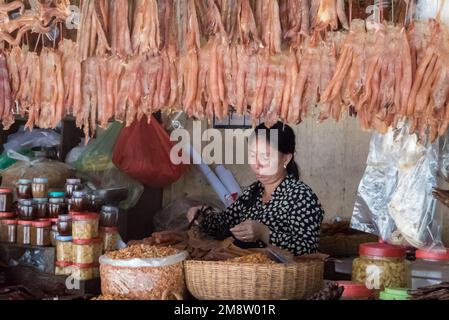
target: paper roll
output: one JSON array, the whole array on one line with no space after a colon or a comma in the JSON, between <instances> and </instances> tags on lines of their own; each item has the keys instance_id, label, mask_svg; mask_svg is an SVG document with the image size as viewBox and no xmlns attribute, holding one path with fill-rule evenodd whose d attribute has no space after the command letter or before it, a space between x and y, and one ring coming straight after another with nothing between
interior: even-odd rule
<instances>
[{"instance_id":1,"label":"paper roll","mask_svg":"<svg viewBox=\"0 0 449 320\"><path fill-rule=\"evenodd\" d=\"M231 171L227 169L222 165L218 165L215 169L215 172L218 177L229 192L230 194L235 193L239 195L242 193L241 188L237 181L235 179Z\"/></svg>"}]
</instances>

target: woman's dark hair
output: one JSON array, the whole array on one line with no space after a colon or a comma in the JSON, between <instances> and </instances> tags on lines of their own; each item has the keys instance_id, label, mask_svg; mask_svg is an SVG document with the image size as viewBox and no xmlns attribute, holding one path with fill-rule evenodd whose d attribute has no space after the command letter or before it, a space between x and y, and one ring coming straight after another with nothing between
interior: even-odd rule
<instances>
[{"instance_id":1,"label":"woman's dark hair","mask_svg":"<svg viewBox=\"0 0 449 320\"><path fill-rule=\"evenodd\" d=\"M263 123L257 126L254 131L249 140L263 136L269 144L273 132L277 132L277 149L280 153L287 154L292 154L293 156L291 160L287 166L287 173L293 176L299 180L300 176L300 172L298 166L294 160L294 156L296 148L296 139L293 129L289 126L279 121L271 127L268 127Z\"/></svg>"}]
</instances>

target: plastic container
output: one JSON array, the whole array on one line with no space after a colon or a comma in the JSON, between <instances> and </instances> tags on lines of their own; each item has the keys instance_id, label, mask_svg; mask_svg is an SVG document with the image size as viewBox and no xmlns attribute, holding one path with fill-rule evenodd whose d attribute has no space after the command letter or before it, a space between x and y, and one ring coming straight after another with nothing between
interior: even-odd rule
<instances>
[{"instance_id":1,"label":"plastic container","mask_svg":"<svg viewBox=\"0 0 449 320\"><path fill-rule=\"evenodd\" d=\"M116 227L117 225L119 213L119 208L112 206L102 206L100 216L100 226L103 227Z\"/></svg>"},{"instance_id":2,"label":"plastic container","mask_svg":"<svg viewBox=\"0 0 449 320\"><path fill-rule=\"evenodd\" d=\"M60 214L61 215L63 214L67 214L67 205L64 198L51 198L50 197L48 206L49 216L51 218L58 218Z\"/></svg>"},{"instance_id":3,"label":"plastic container","mask_svg":"<svg viewBox=\"0 0 449 320\"><path fill-rule=\"evenodd\" d=\"M79 280L81 281L86 280L90 280L98 277L99 272L98 271L98 264L84 264L74 263L72 267L72 276L75 280Z\"/></svg>"},{"instance_id":4,"label":"plastic container","mask_svg":"<svg viewBox=\"0 0 449 320\"><path fill-rule=\"evenodd\" d=\"M32 180L26 179L19 179L17 182L16 186L16 190L17 198L20 199L31 199L33 198L32 189Z\"/></svg>"},{"instance_id":5,"label":"plastic container","mask_svg":"<svg viewBox=\"0 0 449 320\"><path fill-rule=\"evenodd\" d=\"M380 292L379 299L382 300L410 300L410 296L407 291L409 290L405 288L386 288L384 291Z\"/></svg>"},{"instance_id":6,"label":"plastic container","mask_svg":"<svg viewBox=\"0 0 449 320\"><path fill-rule=\"evenodd\" d=\"M46 178L34 178L32 184L32 192L33 198L43 198L47 197L48 191L48 179Z\"/></svg>"},{"instance_id":7,"label":"plastic container","mask_svg":"<svg viewBox=\"0 0 449 320\"><path fill-rule=\"evenodd\" d=\"M373 297L373 291L369 289L362 283L353 282L349 281L340 281L336 282L341 286L344 287L344 291L342 295L341 300L367 300Z\"/></svg>"},{"instance_id":8,"label":"plastic container","mask_svg":"<svg viewBox=\"0 0 449 320\"><path fill-rule=\"evenodd\" d=\"M433 250L424 249L416 251L416 260L410 263L408 270L408 287L415 289L444 282L449 282L449 249Z\"/></svg>"},{"instance_id":9,"label":"plastic container","mask_svg":"<svg viewBox=\"0 0 449 320\"><path fill-rule=\"evenodd\" d=\"M16 243L17 233L17 220L7 219L5 219L0 221L0 241L4 243Z\"/></svg>"},{"instance_id":10,"label":"plastic container","mask_svg":"<svg viewBox=\"0 0 449 320\"><path fill-rule=\"evenodd\" d=\"M406 271L407 263L405 259L406 253L405 249L387 244L383 243L366 243L360 245L359 250L360 257L355 259L353 262L352 281L357 282L364 283L367 288L377 290L381 290L387 287L401 288L407 286Z\"/></svg>"},{"instance_id":11,"label":"plastic container","mask_svg":"<svg viewBox=\"0 0 449 320\"><path fill-rule=\"evenodd\" d=\"M57 261L56 260L55 267L55 275L60 276L70 276L72 273L73 268L72 267L73 264L71 262Z\"/></svg>"},{"instance_id":12,"label":"plastic container","mask_svg":"<svg viewBox=\"0 0 449 320\"><path fill-rule=\"evenodd\" d=\"M0 188L0 212L9 212L13 211L13 193L12 189L6 188Z\"/></svg>"},{"instance_id":13,"label":"plastic container","mask_svg":"<svg viewBox=\"0 0 449 320\"><path fill-rule=\"evenodd\" d=\"M57 228L60 236L72 236L72 216L68 214L60 214L57 221Z\"/></svg>"},{"instance_id":14,"label":"plastic container","mask_svg":"<svg viewBox=\"0 0 449 320\"><path fill-rule=\"evenodd\" d=\"M39 220L41 221L36 221L32 222L31 233L31 244L35 246L50 246L51 244L51 221L47 220Z\"/></svg>"},{"instance_id":15,"label":"plastic container","mask_svg":"<svg viewBox=\"0 0 449 320\"><path fill-rule=\"evenodd\" d=\"M91 195L87 195L88 209L89 212L93 212L98 213L102 210L103 202L104 204L103 198L100 197L100 196L93 194L89 194Z\"/></svg>"},{"instance_id":16,"label":"plastic container","mask_svg":"<svg viewBox=\"0 0 449 320\"><path fill-rule=\"evenodd\" d=\"M20 220L18 221L17 222L17 243L19 244L26 245L30 245L31 243L31 233L32 221Z\"/></svg>"},{"instance_id":17,"label":"plastic container","mask_svg":"<svg viewBox=\"0 0 449 320\"><path fill-rule=\"evenodd\" d=\"M48 216L48 198L36 198L34 199L33 199L36 205L37 209L36 218L38 219L47 218Z\"/></svg>"},{"instance_id":18,"label":"plastic container","mask_svg":"<svg viewBox=\"0 0 449 320\"><path fill-rule=\"evenodd\" d=\"M87 212L89 207L87 195L87 193L83 191L74 191L70 202L70 211L77 212Z\"/></svg>"},{"instance_id":19,"label":"plastic container","mask_svg":"<svg viewBox=\"0 0 449 320\"><path fill-rule=\"evenodd\" d=\"M73 192L82 190L83 188L82 184L80 179L68 179L66 180L65 189L66 197L69 198L71 198L73 194Z\"/></svg>"},{"instance_id":20,"label":"plastic container","mask_svg":"<svg viewBox=\"0 0 449 320\"><path fill-rule=\"evenodd\" d=\"M37 218L38 210L37 205L35 201L30 199L22 199L18 201L17 208L17 213L20 220L29 220L29 221L33 220Z\"/></svg>"},{"instance_id":21,"label":"plastic container","mask_svg":"<svg viewBox=\"0 0 449 320\"><path fill-rule=\"evenodd\" d=\"M118 249L118 242L120 238L119 234L118 229L117 227L100 227L100 237L102 238L103 246L103 252L107 252L114 251Z\"/></svg>"},{"instance_id":22,"label":"plastic container","mask_svg":"<svg viewBox=\"0 0 449 320\"><path fill-rule=\"evenodd\" d=\"M82 214L73 214L72 217L73 221L72 226L72 235L75 240L89 240L98 237L99 232L99 215L95 213L86 213Z\"/></svg>"},{"instance_id":23,"label":"plastic container","mask_svg":"<svg viewBox=\"0 0 449 320\"><path fill-rule=\"evenodd\" d=\"M103 245L101 237L96 239L86 240L73 240L73 255L72 262L80 264L85 264L98 263L98 260L102 253L103 249Z\"/></svg>"},{"instance_id":24,"label":"plastic container","mask_svg":"<svg viewBox=\"0 0 449 320\"><path fill-rule=\"evenodd\" d=\"M72 240L73 240L71 236L57 236L56 239L56 260L60 262L72 263L73 261L73 247Z\"/></svg>"}]
</instances>

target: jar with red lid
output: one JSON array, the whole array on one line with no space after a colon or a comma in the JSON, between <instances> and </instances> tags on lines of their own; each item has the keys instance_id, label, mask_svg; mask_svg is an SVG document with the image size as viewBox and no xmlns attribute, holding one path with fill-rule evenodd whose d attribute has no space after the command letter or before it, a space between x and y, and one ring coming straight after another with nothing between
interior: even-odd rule
<instances>
[{"instance_id":1,"label":"jar with red lid","mask_svg":"<svg viewBox=\"0 0 449 320\"><path fill-rule=\"evenodd\" d=\"M0 221L0 241L4 243L16 243L17 233L17 220L9 219L5 219Z\"/></svg>"},{"instance_id":2,"label":"jar with red lid","mask_svg":"<svg viewBox=\"0 0 449 320\"><path fill-rule=\"evenodd\" d=\"M342 300L367 300L371 298L373 298L373 290L368 289L363 283L359 283L350 281L337 281L338 285L343 287L344 289L341 299Z\"/></svg>"},{"instance_id":3,"label":"jar with red lid","mask_svg":"<svg viewBox=\"0 0 449 320\"><path fill-rule=\"evenodd\" d=\"M30 221L36 219L37 215L37 206L35 201L31 199L22 199L18 201L17 208L17 213L20 220L28 220Z\"/></svg>"},{"instance_id":4,"label":"jar with red lid","mask_svg":"<svg viewBox=\"0 0 449 320\"><path fill-rule=\"evenodd\" d=\"M13 193L12 189L6 188L0 188L0 212L9 212L13 211Z\"/></svg>"},{"instance_id":5,"label":"jar with red lid","mask_svg":"<svg viewBox=\"0 0 449 320\"><path fill-rule=\"evenodd\" d=\"M73 194L73 192L77 191L81 191L83 188L83 186L80 179L67 179L66 181L65 188L66 196L67 198L71 198Z\"/></svg>"},{"instance_id":6,"label":"jar with red lid","mask_svg":"<svg viewBox=\"0 0 449 320\"><path fill-rule=\"evenodd\" d=\"M99 274L98 270L99 268L97 263L85 264L78 263L74 263L72 266L72 277L76 280L84 281L86 280L90 280L96 278L98 278Z\"/></svg>"},{"instance_id":7,"label":"jar with red lid","mask_svg":"<svg viewBox=\"0 0 449 320\"><path fill-rule=\"evenodd\" d=\"M120 236L117 227L100 227L100 237L102 238L103 244L103 251L106 252L114 251L118 249L118 243L120 239Z\"/></svg>"},{"instance_id":8,"label":"jar with red lid","mask_svg":"<svg viewBox=\"0 0 449 320\"><path fill-rule=\"evenodd\" d=\"M50 246L51 244L51 221L44 219L40 219L42 220L34 221L32 222L31 231L31 244L34 246Z\"/></svg>"},{"instance_id":9,"label":"jar with red lid","mask_svg":"<svg viewBox=\"0 0 449 320\"><path fill-rule=\"evenodd\" d=\"M17 243L19 244L26 245L30 245L31 243L31 229L32 221L22 220L18 220L17 223Z\"/></svg>"},{"instance_id":10,"label":"jar with red lid","mask_svg":"<svg viewBox=\"0 0 449 320\"><path fill-rule=\"evenodd\" d=\"M83 191L74 191L71 198L69 211L74 212L87 212L89 207L88 199L87 197L87 193Z\"/></svg>"},{"instance_id":11,"label":"jar with red lid","mask_svg":"<svg viewBox=\"0 0 449 320\"><path fill-rule=\"evenodd\" d=\"M82 214L72 214L72 235L75 240L87 240L99 237L98 236L99 226L99 215L95 213L86 213Z\"/></svg>"},{"instance_id":12,"label":"jar with red lid","mask_svg":"<svg viewBox=\"0 0 449 320\"><path fill-rule=\"evenodd\" d=\"M0 212L0 220L9 219L9 220L12 219L16 218L16 212Z\"/></svg>"},{"instance_id":13,"label":"jar with red lid","mask_svg":"<svg viewBox=\"0 0 449 320\"><path fill-rule=\"evenodd\" d=\"M101 237L96 239L84 240L73 240L72 242L73 262L76 263L83 264L98 263L98 260L102 253L103 246Z\"/></svg>"},{"instance_id":14,"label":"jar with red lid","mask_svg":"<svg viewBox=\"0 0 449 320\"><path fill-rule=\"evenodd\" d=\"M20 199L31 199L33 198L32 191L32 180L28 179L19 179L16 184L16 188L17 198Z\"/></svg>"},{"instance_id":15,"label":"jar with red lid","mask_svg":"<svg viewBox=\"0 0 449 320\"><path fill-rule=\"evenodd\" d=\"M58 216L57 225L58 231L60 236L72 236L72 216L68 214L63 214Z\"/></svg>"},{"instance_id":16,"label":"jar with red lid","mask_svg":"<svg viewBox=\"0 0 449 320\"><path fill-rule=\"evenodd\" d=\"M49 201L48 207L49 217L52 218L58 218L60 214L65 214L69 211L67 211L67 206L65 202L64 198L50 198Z\"/></svg>"},{"instance_id":17,"label":"jar with red lid","mask_svg":"<svg viewBox=\"0 0 449 320\"><path fill-rule=\"evenodd\" d=\"M48 198L36 198L34 199L33 199L36 205L37 209L36 218L38 219L47 218L48 216Z\"/></svg>"},{"instance_id":18,"label":"jar with red lid","mask_svg":"<svg viewBox=\"0 0 449 320\"><path fill-rule=\"evenodd\" d=\"M426 248L416 251L416 260L410 263L408 270L408 287L413 289L438 284L444 282L449 282L449 250L446 248L436 248L434 249Z\"/></svg>"},{"instance_id":19,"label":"jar with red lid","mask_svg":"<svg viewBox=\"0 0 449 320\"><path fill-rule=\"evenodd\" d=\"M355 259L353 262L352 281L363 283L368 289L382 290L386 287L391 287L398 288L405 287L407 283L406 274L407 262L405 258L406 256L406 251L404 248L391 245L384 243L379 243L369 243L361 244L359 248L360 257Z\"/></svg>"}]
</instances>

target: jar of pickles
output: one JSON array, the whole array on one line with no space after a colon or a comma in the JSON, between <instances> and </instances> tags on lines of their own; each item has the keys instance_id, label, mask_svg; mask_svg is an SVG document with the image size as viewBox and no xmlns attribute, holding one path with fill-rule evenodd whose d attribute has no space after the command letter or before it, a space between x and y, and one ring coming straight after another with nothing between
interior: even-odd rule
<instances>
[{"instance_id":1,"label":"jar of pickles","mask_svg":"<svg viewBox=\"0 0 449 320\"><path fill-rule=\"evenodd\" d=\"M31 232L31 244L34 246L50 246L51 244L51 221L47 220L41 220L37 221L33 221L32 223Z\"/></svg>"},{"instance_id":2,"label":"jar of pickles","mask_svg":"<svg viewBox=\"0 0 449 320\"><path fill-rule=\"evenodd\" d=\"M114 251L118 249L118 242L120 238L119 234L118 229L117 227L100 227L100 237L102 238L103 246L103 251L106 252Z\"/></svg>"},{"instance_id":3,"label":"jar of pickles","mask_svg":"<svg viewBox=\"0 0 449 320\"><path fill-rule=\"evenodd\" d=\"M101 255L103 250L102 239L98 238L97 239L85 240L73 240L73 262L83 264L98 263L98 260Z\"/></svg>"},{"instance_id":4,"label":"jar of pickles","mask_svg":"<svg viewBox=\"0 0 449 320\"><path fill-rule=\"evenodd\" d=\"M47 218L48 216L48 198L36 198L34 199L33 199L35 203L37 208L36 217L38 219Z\"/></svg>"},{"instance_id":5,"label":"jar of pickles","mask_svg":"<svg viewBox=\"0 0 449 320\"><path fill-rule=\"evenodd\" d=\"M70 202L70 209L68 209L72 212L84 212L88 211L89 205L87 195L87 193L83 191L74 191Z\"/></svg>"},{"instance_id":6,"label":"jar of pickles","mask_svg":"<svg viewBox=\"0 0 449 320\"><path fill-rule=\"evenodd\" d=\"M393 246L385 243L366 243L360 245L359 250L360 257L354 260L353 263L352 280L356 282L364 283L368 289L382 290L386 287L393 287L398 288L405 287L407 283L406 278L406 269L407 263L405 258L406 256L406 250L400 247Z\"/></svg>"},{"instance_id":7,"label":"jar of pickles","mask_svg":"<svg viewBox=\"0 0 449 320\"><path fill-rule=\"evenodd\" d=\"M32 184L32 192L33 198L46 198L48 193L48 179L46 178L34 178Z\"/></svg>"},{"instance_id":8,"label":"jar of pickles","mask_svg":"<svg viewBox=\"0 0 449 320\"><path fill-rule=\"evenodd\" d=\"M0 221L0 241L6 243L16 243L17 231L17 220L9 219L5 219Z\"/></svg>"},{"instance_id":9,"label":"jar of pickles","mask_svg":"<svg viewBox=\"0 0 449 320\"><path fill-rule=\"evenodd\" d=\"M28 179L20 179L17 181L16 188L17 198L20 199L31 199L33 198L32 189L32 180Z\"/></svg>"},{"instance_id":10,"label":"jar of pickles","mask_svg":"<svg viewBox=\"0 0 449 320\"><path fill-rule=\"evenodd\" d=\"M73 222L72 225L72 233L74 240L89 240L98 237L99 232L99 218L98 214L94 213L85 213L83 214L73 214L72 217Z\"/></svg>"},{"instance_id":11,"label":"jar of pickles","mask_svg":"<svg viewBox=\"0 0 449 320\"><path fill-rule=\"evenodd\" d=\"M76 280L84 281L86 280L90 280L96 278L98 278L99 273L98 270L98 264L90 263L92 264L86 264L74 263L72 267L72 277Z\"/></svg>"},{"instance_id":12,"label":"jar of pickles","mask_svg":"<svg viewBox=\"0 0 449 320\"><path fill-rule=\"evenodd\" d=\"M77 191L81 191L83 188L82 184L80 179L67 179L66 182L65 187L66 197L68 198L72 198L73 192Z\"/></svg>"},{"instance_id":13,"label":"jar of pickles","mask_svg":"<svg viewBox=\"0 0 449 320\"><path fill-rule=\"evenodd\" d=\"M72 273L72 264L71 262L57 261L56 260L55 267L55 275L60 276L70 276Z\"/></svg>"},{"instance_id":14,"label":"jar of pickles","mask_svg":"<svg viewBox=\"0 0 449 320\"><path fill-rule=\"evenodd\" d=\"M17 222L17 243L19 244L26 245L30 245L31 243L31 229L32 221L20 220L18 221Z\"/></svg>"},{"instance_id":15,"label":"jar of pickles","mask_svg":"<svg viewBox=\"0 0 449 320\"><path fill-rule=\"evenodd\" d=\"M58 215L66 214L67 212L67 206L64 200L64 198L49 198L49 202L48 206L49 216L51 218L57 218L60 216Z\"/></svg>"},{"instance_id":16,"label":"jar of pickles","mask_svg":"<svg viewBox=\"0 0 449 320\"><path fill-rule=\"evenodd\" d=\"M12 189L6 188L1 188L0 191L0 212L9 212L13 211L13 193Z\"/></svg>"},{"instance_id":17,"label":"jar of pickles","mask_svg":"<svg viewBox=\"0 0 449 320\"><path fill-rule=\"evenodd\" d=\"M73 252L72 237L70 236L57 236L56 241L56 260L62 262L73 262Z\"/></svg>"},{"instance_id":18,"label":"jar of pickles","mask_svg":"<svg viewBox=\"0 0 449 320\"><path fill-rule=\"evenodd\" d=\"M20 220L32 220L36 219L38 213L38 209L35 201L31 199L21 199L20 201L19 199L17 206L17 210L18 216Z\"/></svg>"}]
</instances>

